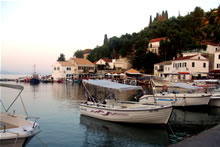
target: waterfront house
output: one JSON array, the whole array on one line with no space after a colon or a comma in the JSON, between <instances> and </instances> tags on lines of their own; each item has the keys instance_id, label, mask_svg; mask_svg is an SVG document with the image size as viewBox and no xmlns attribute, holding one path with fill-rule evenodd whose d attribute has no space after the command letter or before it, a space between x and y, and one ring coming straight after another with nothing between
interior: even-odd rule
<instances>
[{"instance_id":1,"label":"waterfront house","mask_svg":"<svg viewBox=\"0 0 220 147\"><path fill-rule=\"evenodd\" d=\"M154 53L158 55L159 55L159 53L160 41L163 40L167 39L167 37L163 37L159 38L155 38L150 40L148 46L147 51L153 52Z\"/></svg>"},{"instance_id":2,"label":"waterfront house","mask_svg":"<svg viewBox=\"0 0 220 147\"><path fill-rule=\"evenodd\" d=\"M112 59L104 58L102 58L100 59L94 63L96 65L96 69L99 71L100 70L106 70L113 69L113 66Z\"/></svg>"},{"instance_id":3,"label":"waterfront house","mask_svg":"<svg viewBox=\"0 0 220 147\"><path fill-rule=\"evenodd\" d=\"M75 70L75 68L73 64L67 61L57 61L52 67L52 76L54 80L69 78L71 78L75 75L73 75Z\"/></svg>"},{"instance_id":4,"label":"waterfront house","mask_svg":"<svg viewBox=\"0 0 220 147\"><path fill-rule=\"evenodd\" d=\"M180 57L176 59L169 61L162 62L155 64L154 65L154 74L157 76L169 79L189 80L190 80L195 76L207 76L207 74L209 71L209 63L208 59L203 56L199 53L196 55Z\"/></svg>"},{"instance_id":5,"label":"waterfront house","mask_svg":"<svg viewBox=\"0 0 220 147\"><path fill-rule=\"evenodd\" d=\"M209 60L209 71L216 70L217 66L218 63L219 65L219 63L218 59L219 60L217 56L219 56L215 53L220 49L220 43L216 43L208 41L202 41L201 45L203 45L207 46L201 49L195 49L188 51L183 52L182 55L183 56L188 56L197 55L199 52L203 56Z\"/></svg>"},{"instance_id":6,"label":"waterfront house","mask_svg":"<svg viewBox=\"0 0 220 147\"><path fill-rule=\"evenodd\" d=\"M214 69L212 70L220 70L220 48L215 52L214 57Z\"/></svg>"},{"instance_id":7,"label":"waterfront house","mask_svg":"<svg viewBox=\"0 0 220 147\"><path fill-rule=\"evenodd\" d=\"M115 71L118 72L123 72L131 68L131 65L127 58L121 58L121 57L118 59L113 59L113 69L117 70Z\"/></svg>"},{"instance_id":8,"label":"waterfront house","mask_svg":"<svg viewBox=\"0 0 220 147\"><path fill-rule=\"evenodd\" d=\"M70 58L69 60L65 61L58 61L53 65L52 76L54 79L55 80L62 79L60 78L66 79L71 78L81 78L89 75L95 72L95 65L88 60L87 59L79 58Z\"/></svg>"}]
</instances>

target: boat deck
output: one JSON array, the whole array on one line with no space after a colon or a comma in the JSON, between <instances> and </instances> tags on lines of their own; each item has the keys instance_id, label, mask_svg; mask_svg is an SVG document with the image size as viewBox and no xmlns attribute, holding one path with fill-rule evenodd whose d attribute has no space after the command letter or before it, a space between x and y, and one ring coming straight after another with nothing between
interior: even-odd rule
<instances>
[{"instance_id":1,"label":"boat deck","mask_svg":"<svg viewBox=\"0 0 220 147\"><path fill-rule=\"evenodd\" d=\"M0 130L3 130L4 129L3 125L4 126L7 128L5 129L16 128L19 127L11 124L10 124L0 121Z\"/></svg>"}]
</instances>

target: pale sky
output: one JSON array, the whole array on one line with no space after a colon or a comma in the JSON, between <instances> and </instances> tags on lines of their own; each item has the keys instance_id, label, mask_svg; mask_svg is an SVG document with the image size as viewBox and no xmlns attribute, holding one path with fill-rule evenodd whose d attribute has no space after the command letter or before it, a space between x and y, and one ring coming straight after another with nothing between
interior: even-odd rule
<instances>
[{"instance_id":1,"label":"pale sky","mask_svg":"<svg viewBox=\"0 0 220 147\"><path fill-rule=\"evenodd\" d=\"M79 49L95 48L98 44L100 47L103 43L105 33L110 38L114 36L120 37L121 35L140 31L149 24L150 15L155 16L157 12L161 13L163 10L167 10L169 17L176 16L180 13L183 16L192 11L197 6L201 7L206 12L219 6L219 0L137 0L1 0L0 23L0 29L1 65L0 69L12 72L33 73L33 66L35 63L37 72L43 74L51 74L52 68L52 64L54 64L61 53L64 53L66 60L73 56L74 52Z\"/></svg>"}]
</instances>

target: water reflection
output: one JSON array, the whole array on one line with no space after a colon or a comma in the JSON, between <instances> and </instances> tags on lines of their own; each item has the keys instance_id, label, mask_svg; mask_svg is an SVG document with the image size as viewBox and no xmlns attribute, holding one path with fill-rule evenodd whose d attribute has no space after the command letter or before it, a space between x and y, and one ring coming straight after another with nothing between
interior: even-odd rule
<instances>
[{"instance_id":1,"label":"water reflection","mask_svg":"<svg viewBox=\"0 0 220 147\"><path fill-rule=\"evenodd\" d=\"M220 108L210 108L206 107L208 108L201 108L200 111L194 111L197 109L192 110L176 109L173 110L170 120L169 120L171 124L175 124L190 125L215 125L219 123L220 121Z\"/></svg>"},{"instance_id":2,"label":"water reflection","mask_svg":"<svg viewBox=\"0 0 220 147\"><path fill-rule=\"evenodd\" d=\"M194 108L189 110L181 109L174 109L172 113L171 117L169 120L170 128L171 128L173 132L169 134L169 137L170 143L176 143L182 140L186 137L188 137L197 134L214 126L220 123L220 108L204 107L197 107L199 108Z\"/></svg>"},{"instance_id":3,"label":"water reflection","mask_svg":"<svg viewBox=\"0 0 220 147\"><path fill-rule=\"evenodd\" d=\"M84 96L83 87L81 85L75 84L71 85L73 84L60 84L54 83L52 86L52 93L54 97L61 100L64 99L71 99L80 100L85 99Z\"/></svg>"},{"instance_id":4,"label":"water reflection","mask_svg":"<svg viewBox=\"0 0 220 147\"><path fill-rule=\"evenodd\" d=\"M85 116L80 116L80 124L86 127L85 138L84 146L89 146L87 145L96 146L147 146L156 146L154 145L161 146L166 146L169 144L169 140L167 132L165 128L161 128L157 126L138 125L138 124L134 125L122 124L114 123L100 120Z\"/></svg>"}]
</instances>

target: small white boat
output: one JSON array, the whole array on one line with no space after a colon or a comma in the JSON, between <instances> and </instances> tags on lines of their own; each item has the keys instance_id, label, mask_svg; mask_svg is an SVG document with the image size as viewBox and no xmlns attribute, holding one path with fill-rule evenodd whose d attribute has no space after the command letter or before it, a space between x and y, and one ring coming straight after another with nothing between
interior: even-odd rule
<instances>
[{"instance_id":1,"label":"small white boat","mask_svg":"<svg viewBox=\"0 0 220 147\"><path fill-rule=\"evenodd\" d=\"M220 107L220 87L219 89L220 85L220 80L216 79L208 79L204 80L194 80L194 84L198 86L203 87L203 88L208 90L211 91L212 95L211 97L208 105L218 107Z\"/></svg>"},{"instance_id":2,"label":"small white boat","mask_svg":"<svg viewBox=\"0 0 220 147\"><path fill-rule=\"evenodd\" d=\"M165 86L166 92L158 93L157 93L152 80L152 84L153 94L148 95L146 94L139 98L139 100L141 103L154 104L171 104L174 106L195 106L204 105L208 105L209 102L212 95L210 94L212 93L205 93L201 88L184 83L177 83L173 84L173 87L177 87L181 88L190 89L191 91L187 93L169 92L168 90L168 86ZM192 93L193 89L195 92L197 89L197 92Z\"/></svg>"},{"instance_id":3,"label":"small white boat","mask_svg":"<svg viewBox=\"0 0 220 147\"><path fill-rule=\"evenodd\" d=\"M23 91L24 87L19 85L15 85L0 83L0 87L9 88L20 90L20 91L16 97L13 101L9 106L7 109L3 104L2 99L0 99L2 101L0 101L3 107L2 108L6 111L0 113L0 146L3 147L22 147L26 145L24 144L27 144L33 136L40 132L40 128L38 124L36 123L37 117L28 117L25 107L24 108L26 115L27 116L23 116L12 113L9 113L9 111L11 107L18 98L19 97L20 97L23 105L24 107L24 104L22 99L20 96L21 92ZM29 119L34 119L34 121L30 121Z\"/></svg>"},{"instance_id":4,"label":"small white boat","mask_svg":"<svg viewBox=\"0 0 220 147\"><path fill-rule=\"evenodd\" d=\"M170 105L150 105L142 104L138 102L127 101L123 101L117 100L113 98L109 99L105 99L105 104L97 102L96 101L93 96L92 97L85 86L85 88L88 92L87 96L89 101L80 104L80 111L81 115L84 115L99 119L104 120L115 122L134 123L160 124L167 124L168 121L170 117L172 110L172 106ZM100 83L104 84L99 86L109 87L110 89L112 88L120 90L128 90L137 89L137 86L126 85L112 82L104 80L98 81L100 80L84 80L83 83L92 84L97 83L102 84Z\"/></svg>"},{"instance_id":5,"label":"small white boat","mask_svg":"<svg viewBox=\"0 0 220 147\"><path fill-rule=\"evenodd\" d=\"M155 93L157 94L149 95L144 95L138 100L142 103L153 104L155 103L160 104L172 104L174 106L193 106L204 105L208 105L209 101L211 97L211 94L201 93L186 93L182 94L166 93Z\"/></svg>"}]
</instances>

